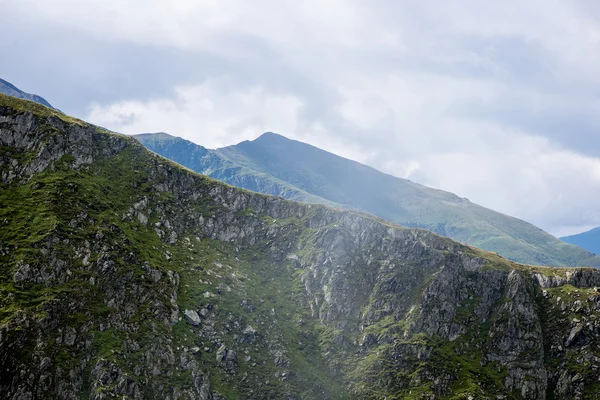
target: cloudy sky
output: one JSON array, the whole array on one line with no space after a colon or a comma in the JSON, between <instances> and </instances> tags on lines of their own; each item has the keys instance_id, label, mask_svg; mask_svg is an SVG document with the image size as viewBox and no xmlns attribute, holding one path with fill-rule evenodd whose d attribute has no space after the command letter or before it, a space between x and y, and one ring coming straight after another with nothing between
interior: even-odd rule
<instances>
[{"instance_id":1,"label":"cloudy sky","mask_svg":"<svg viewBox=\"0 0 600 400\"><path fill-rule=\"evenodd\" d=\"M265 131L274 131L367 164L394 175L453 192L482 205L528 220L556 235L570 234L600 225L600 6L594 1L531 0L527 1L435 0L402 1L314 0L293 1L237 0L0 0L0 76L26 91L38 93L65 112L124 133L164 131L212 148L255 138Z\"/></svg>"}]
</instances>

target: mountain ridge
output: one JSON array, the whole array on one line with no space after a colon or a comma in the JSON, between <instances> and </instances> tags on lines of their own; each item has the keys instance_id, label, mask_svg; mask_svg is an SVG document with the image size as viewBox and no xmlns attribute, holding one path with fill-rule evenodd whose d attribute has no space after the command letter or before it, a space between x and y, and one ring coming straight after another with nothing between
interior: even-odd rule
<instances>
[{"instance_id":1,"label":"mountain ridge","mask_svg":"<svg viewBox=\"0 0 600 400\"><path fill-rule=\"evenodd\" d=\"M474 245L524 263L563 266L600 266L600 257L574 246L568 245L540 229L524 221L482 207L452 193L431 188L381 172L373 168L275 133L266 133L252 141L244 141L239 144L211 150L174 136L164 141L153 141L151 135L135 136L148 148L196 171L234 185L256 191L282 196L289 199L314 203L320 203L343 209L358 209L378 216L404 226L428 229L468 244ZM204 150L194 153L195 146Z\"/></svg>"},{"instance_id":2,"label":"mountain ridge","mask_svg":"<svg viewBox=\"0 0 600 400\"><path fill-rule=\"evenodd\" d=\"M183 153L189 152L192 157L183 163L178 161L183 149L179 148L172 152L167 152L168 155L157 153L166 157L197 172L200 168L205 172L204 174L221 181L243 188L257 192L278 196L293 200L323 204L343 209L348 207L308 193L285 182L263 173L258 173L227 158L224 159L209 149L186 140L184 144L186 149ZM133 135L136 139L153 147L160 145L159 143L165 143L178 142L183 139L164 133L150 134Z\"/></svg>"},{"instance_id":3,"label":"mountain ridge","mask_svg":"<svg viewBox=\"0 0 600 400\"><path fill-rule=\"evenodd\" d=\"M7 399L170 399L231 400L245 398L326 399L373 399L557 398L598 399L596 371L600 368L600 270L524 266L422 229L405 228L367 214L290 201L237 188L191 171L149 151L131 137L115 134L36 104L0 95L0 287L0 390Z\"/></svg>"}]
</instances>

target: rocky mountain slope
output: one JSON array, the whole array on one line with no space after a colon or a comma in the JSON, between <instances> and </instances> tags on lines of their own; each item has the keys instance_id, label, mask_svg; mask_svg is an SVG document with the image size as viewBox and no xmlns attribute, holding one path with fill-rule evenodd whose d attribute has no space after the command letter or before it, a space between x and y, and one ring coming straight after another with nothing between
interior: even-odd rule
<instances>
[{"instance_id":1,"label":"rocky mountain slope","mask_svg":"<svg viewBox=\"0 0 600 400\"><path fill-rule=\"evenodd\" d=\"M2 79L0 79L0 93L19 98L36 102L48 107L52 108L52 106L42 97L38 95L25 92L21 90L9 82Z\"/></svg>"},{"instance_id":2,"label":"rocky mountain slope","mask_svg":"<svg viewBox=\"0 0 600 400\"><path fill-rule=\"evenodd\" d=\"M600 227L598 227L588 231L574 235L563 237L561 237L561 240L574 245L578 246L596 254L600 254Z\"/></svg>"},{"instance_id":3,"label":"rocky mountain slope","mask_svg":"<svg viewBox=\"0 0 600 400\"><path fill-rule=\"evenodd\" d=\"M110 133L37 104L0 95L0 386L0 393L7 399L419 399L599 399L600 337L600 271L593 269L566 269L523 266L421 229L407 229L354 211L339 211L319 205L301 204L238 189L192 172L150 152L132 138Z\"/></svg>"},{"instance_id":4,"label":"rocky mountain slope","mask_svg":"<svg viewBox=\"0 0 600 400\"><path fill-rule=\"evenodd\" d=\"M248 141L213 151L185 140L162 133L137 135L137 139L148 148L191 169L236 186L299 201L324 204L340 208L362 210L404 226L424 228L465 243L498 253L510 259L524 263L560 266L600 266L600 257L578 247L567 244L527 222L482 207L448 192L433 189L383 173L374 169L303 143L295 141L273 133L266 133L254 141Z\"/></svg>"}]
</instances>

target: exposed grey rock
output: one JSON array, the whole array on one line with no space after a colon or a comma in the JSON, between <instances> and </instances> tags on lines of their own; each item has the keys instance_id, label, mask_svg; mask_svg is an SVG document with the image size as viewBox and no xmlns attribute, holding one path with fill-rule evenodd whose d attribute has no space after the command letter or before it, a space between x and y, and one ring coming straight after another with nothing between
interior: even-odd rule
<instances>
[{"instance_id":1,"label":"exposed grey rock","mask_svg":"<svg viewBox=\"0 0 600 400\"><path fill-rule=\"evenodd\" d=\"M223 362L225 358L227 350L225 346L226 345L221 345L218 349L216 353L216 361L219 363Z\"/></svg>"},{"instance_id":2,"label":"exposed grey rock","mask_svg":"<svg viewBox=\"0 0 600 400\"><path fill-rule=\"evenodd\" d=\"M569 335L565 341L565 346L567 347L571 345L578 337L582 331L584 327L584 324L578 323L578 324L574 326L569 334Z\"/></svg>"},{"instance_id":3,"label":"exposed grey rock","mask_svg":"<svg viewBox=\"0 0 600 400\"><path fill-rule=\"evenodd\" d=\"M245 335L255 335L257 331L251 326L249 325L241 332Z\"/></svg>"},{"instance_id":4,"label":"exposed grey rock","mask_svg":"<svg viewBox=\"0 0 600 400\"><path fill-rule=\"evenodd\" d=\"M200 317L196 311L192 310L185 310L184 314L189 323L194 326L200 326L201 322Z\"/></svg>"}]
</instances>

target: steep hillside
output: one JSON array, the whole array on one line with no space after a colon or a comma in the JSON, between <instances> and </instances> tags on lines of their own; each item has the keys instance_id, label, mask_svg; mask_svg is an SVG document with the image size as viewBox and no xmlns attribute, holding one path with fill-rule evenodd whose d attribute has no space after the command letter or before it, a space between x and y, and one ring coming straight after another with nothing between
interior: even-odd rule
<instances>
[{"instance_id":1,"label":"steep hillside","mask_svg":"<svg viewBox=\"0 0 600 400\"><path fill-rule=\"evenodd\" d=\"M600 254L600 227L578 234L559 238L563 241L580 247L585 249L595 254Z\"/></svg>"},{"instance_id":2,"label":"steep hillside","mask_svg":"<svg viewBox=\"0 0 600 400\"><path fill-rule=\"evenodd\" d=\"M524 263L560 266L600 266L600 258L578 247L567 244L538 228L524 221L481 207L451 193L433 189L402 179L391 176L361 164L273 133L266 133L257 139L215 150L209 150L185 140L164 134L136 135L137 139L151 150L196 171L239 187L300 201L325 204L340 208L362 210L404 226L425 228L465 243L498 253L510 259Z\"/></svg>"},{"instance_id":3,"label":"steep hillside","mask_svg":"<svg viewBox=\"0 0 600 400\"><path fill-rule=\"evenodd\" d=\"M9 82L2 79L0 79L0 93L19 98L36 102L48 107L53 108L43 97L33 94L27 93L19 89L15 86Z\"/></svg>"},{"instance_id":4,"label":"steep hillside","mask_svg":"<svg viewBox=\"0 0 600 400\"><path fill-rule=\"evenodd\" d=\"M588 269L561 269L522 266L421 229L406 229L360 213L298 203L237 189L192 172L151 153L131 138L109 133L36 104L0 95L0 361L0 393L7 399L463 399L544 399L600 399L597 377L600 366L600 270Z\"/></svg>"}]
</instances>

